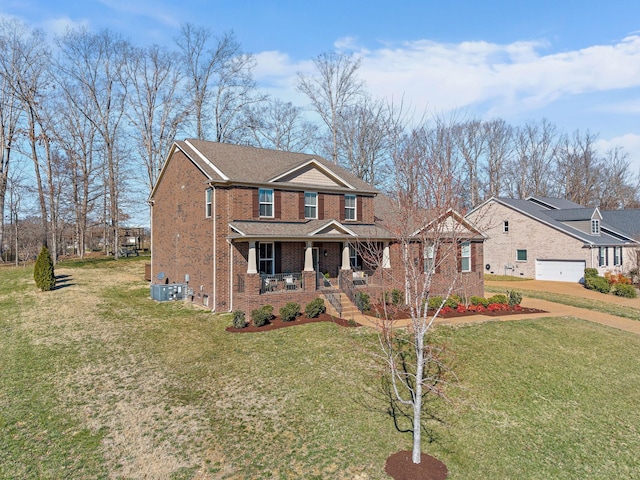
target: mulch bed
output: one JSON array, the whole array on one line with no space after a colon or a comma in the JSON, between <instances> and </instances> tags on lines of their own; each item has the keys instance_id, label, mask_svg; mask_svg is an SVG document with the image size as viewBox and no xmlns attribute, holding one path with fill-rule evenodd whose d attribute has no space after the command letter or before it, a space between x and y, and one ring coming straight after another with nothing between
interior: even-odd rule
<instances>
[{"instance_id":1,"label":"mulch bed","mask_svg":"<svg viewBox=\"0 0 640 480\"><path fill-rule=\"evenodd\" d=\"M385 466L385 472L396 480L443 480L447 478L448 474L448 470L445 464L441 461L430 455L423 453L421 455L421 464L414 464L412 461L412 451L400 451L388 457Z\"/></svg>"},{"instance_id":2,"label":"mulch bed","mask_svg":"<svg viewBox=\"0 0 640 480\"><path fill-rule=\"evenodd\" d=\"M264 332L282 328L311 323L326 322L331 322L344 327L359 327L360 325L355 322L351 322L341 318L337 318L325 313L315 318L309 318L304 315L299 316L296 320L289 322L283 322L278 315L266 325L259 327L254 326L250 321L246 327L240 329L232 327L227 327L226 331L234 333Z\"/></svg>"},{"instance_id":3,"label":"mulch bed","mask_svg":"<svg viewBox=\"0 0 640 480\"><path fill-rule=\"evenodd\" d=\"M549 313L546 311L538 309L521 307L520 309L516 309L510 308L506 310L490 311L485 309L484 311L480 312L469 311L463 312L458 312L456 309L446 313L440 312L438 317L448 319L466 317L480 315L495 317L501 317L513 315L528 314L536 314ZM391 318L395 320L406 319L411 318L410 311L406 310L398 310L394 311L393 307L387 309L387 311ZM384 313L381 305L373 305L369 314L372 316L378 316L382 317ZM429 310L427 315L432 316L434 312Z\"/></svg>"}]
</instances>

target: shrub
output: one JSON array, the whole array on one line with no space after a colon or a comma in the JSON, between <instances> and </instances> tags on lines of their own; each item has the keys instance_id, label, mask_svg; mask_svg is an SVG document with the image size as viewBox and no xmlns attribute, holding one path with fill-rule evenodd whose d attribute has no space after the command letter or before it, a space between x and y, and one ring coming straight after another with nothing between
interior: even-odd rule
<instances>
[{"instance_id":1,"label":"shrub","mask_svg":"<svg viewBox=\"0 0 640 480\"><path fill-rule=\"evenodd\" d=\"M232 325L235 328L245 328L246 324L245 314L242 310L237 310L233 312Z\"/></svg>"},{"instance_id":2,"label":"shrub","mask_svg":"<svg viewBox=\"0 0 640 480\"><path fill-rule=\"evenodd\" d=\"M629 298L637 298L637 291L633 285L623 284L617 284L614 289L613 293L618 296Z\"/></svg>"},{"instance_id":3,"label":"shrub","mask_svg":"<svg viewBox=\"0 0 640 480\"><path fill-rule=\"evenodd\" d=\"M289 302L279 309L279 313L281 320L285 322L294 321L300 313L300 304L293 302Z\"/></svg>"},{"instance_id":4,"label":"shrub","mask_svg":"<svg viewBox=\"0 0 640 480\"><path fill-rule=\"evenodd\" d=\"M315 318L326 311L324 300L320 298L316 298L310 302L305 306L305 313L307 317L311 318Z\"/></svg>"},{"instance_id":5,"label":"shrub","mask_svg":"<svg viewBox=\"0 0 640 480\"><path fill-rule=\"evenodd\" d=\"M34 268L34 279L37 287L43 291L51 291L55 286L56 282L53 263L46 246L43 246L37 258Z\"/></svg>"},{"instance_id":6,"label":"shrub","mask_svg":"<svg viewBox=\"0 0 640 480\"><path fill-rule=\"evenodd\" d=\"M429 297L428 301L428 305L427 305L429 309L436 309L441 307L443 303L443 298L440 296L431 296L433 297Z\"/></svg>"},{"instance_id":7,"label":"shrub","mask_svg":"<svg viewBox=\"0 0 640 480\"><path fill-rule=\"evenodd\" d=\"M355 296L355 304L358 309L362 312L367 311L370 309L370 298L368 294L364 292L357 292Z\"/></svg>"},{"instance_id":8,"label":"shrub","mask_svg":"<svg viewBox=\"0 0 640 480\"><path fill-rule=\"evenodd\" d=\"M507 302L509 306L513 307L520 304L522 300L522 294L519 292L512 290L508 291L507 290L508 301L509 302Z\"/></svg>"},{"instance_id":9,"label":"shrub","mask_svg":"<svg viewBox=\"0 0 640 480\"><path fill-rule=\"evenodd\" d=\"M252 322L256 327L264 326L272 319L273 315L273 306L269 305L265 305L257 309L252 310L251 314Z\"/></svg>"},{"instance_id":10,"label":"shrub","mask_svg":"<svg viewBox=\"0 0 640 480\"><path fill-rule=\"evenodd\" d=\"M401 290L393 288L391 292L391 301L394 306L399 306L403 304L404 304L404 292Z\"/></svg>"},{"instance_id":11,"label":"shrub","mask_svg":"<svg viewBox=\"0 0 640 480\"><path fill-rule=\"evenodd\" d=\"M609 282L603 277L596 276L594 277L585 277L585 287L588 289L598 291L605 294L609 293L611 289Z\"/></svg>"},{"instance_id":12,"label":"shrub","mask_svg":"<svg viewBox=\"0 0 640 480\"><path fill-rule=\"evenodd\" d=\"M456 309L461 302L462 302L461 298L457 295L454 294L447 298L445 302L445 306L449 307L452 309Z\"/></svg>"},{"instance_id":13,"label":"shrub","mask_svg":"<svg viewBox=\"0 0 640 480\"><path fill-rule=\"evenodd\" d=\"M489 300L482 297L476 296L471 296L470 299L470 303L473 305L480 305L486 308L489 304Z\"/></svg>"},{"instance_id":14,"label":"shrub","mask_svg":"<svg viewBox=\"0 0 640 480\"><path fill-rule=\"evenodd\" d=\"M509 298L504 294L497 294L495 295L494 295L488 299L489 304L505 304L505 305L509 303Z\"/></svg>"},{"instance_id":15,"label":"shrub","mask_svg":"<svg viewBox=\"0 0 640 480\"><path fill-rule=\"evenodd\" d=\"M465 313L467 311L467 307L461 303L457 305L456 311L459 313Z\"/></svg>"},{"instance_id":16,"label":"shrub","mask_svg":"<svg viewBox=\"0 0 640 480\"><path fill-rule=\"evenodd\" d=\"M605 272L604 278L608 281L610 285L614 285L621 284L629 285L632 283L630 278L621 273L617 273Z\"/></svg>"},{"instance_id":17,"label":"shrub","mask_svg":"<svg viewBox=\"0 0 640 480\"><path fill-rule=\"evenodd\" d=\"M585 268L584 272L584 276L585 280L585 282L587 278L593 277L597 277L598 275L598 270L595 268Z\"/></svg>"}]
</instances>

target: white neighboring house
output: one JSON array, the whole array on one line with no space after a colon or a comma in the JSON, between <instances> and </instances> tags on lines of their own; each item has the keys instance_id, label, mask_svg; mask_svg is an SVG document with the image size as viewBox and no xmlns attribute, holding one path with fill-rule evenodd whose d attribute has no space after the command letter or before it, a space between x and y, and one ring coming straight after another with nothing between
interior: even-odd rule
<instances>
[{"instance_id":1,"label":"white neighboring house","mask_svg":"<svg viewBox=\"0 0 640 480\"><path fill-rule=\"evenodd\" d=\"M619 226L630 223L627 217L616 212L602 212L597 208L586 208L568 200L534 196L523 199L517 199L492 197L470 211L466 217L487 235L484 248L485 273L520 276L532 279L574 282L582 282L585 268L597 268L601 276L606 272L625 273L638 266L638 253L640 244L634 240L632 232ZM606 222L609 216L616 227Z\"/></svg>"}]
</instances>

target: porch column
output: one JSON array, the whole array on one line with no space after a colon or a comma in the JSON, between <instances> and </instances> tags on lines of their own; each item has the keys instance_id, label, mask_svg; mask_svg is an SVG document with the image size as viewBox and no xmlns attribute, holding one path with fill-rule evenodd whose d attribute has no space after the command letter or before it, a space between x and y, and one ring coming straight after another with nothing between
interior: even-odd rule
<instances>
[{"instance_id":1,"label":"porch column","mask_svg":"<svg viewBox=\"0 0 640 480\"><path fill-rule=\"evenodd\" d=\"M257 272L256 249L256 241L250 241L249 246L248 263L247 274L255 274L259 272Z\"/></svg>"},{"instance_id":2,"label":"porch column","mask_svg":"<svg viewBox=\"0 0 640 480\"><path fill-rule=\"evenodd\" d=\"M344 242L343 244L342 255L342 261L341 270L350 270L351 268L350 263L349 246L348 242Z\"/></svg>"},{"instance_id":3,"label":"porch column","mask_svg":"<svg viewBox=\"0 0 640 480\"><path fill-rule=\"evenodd\" d=\"M390 255L390 250L389 243L390 242L386 241L384 243L382 259L382 268L391 268Z\"/></svg>"},{"instance_id":4,"label":"porch column","mask_svg":"<svg viewBox=\"0 0 640 480\"><path fill-rule=\"evenodd\" d=\"M314 271L313 264L313 252L312 248L313 242L309 241L306 242L305 256L304 271Z\"/></svg>"}]
</instances>

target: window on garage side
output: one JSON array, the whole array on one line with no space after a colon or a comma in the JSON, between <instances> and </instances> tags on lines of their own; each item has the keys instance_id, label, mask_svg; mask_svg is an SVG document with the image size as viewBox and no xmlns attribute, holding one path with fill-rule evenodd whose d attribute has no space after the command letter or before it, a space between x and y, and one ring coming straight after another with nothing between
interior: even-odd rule
<instances>
[{"instance_id":1,"label":"window on garage side","mask_svg":"<svg viewBox=\"0 0 640 480\"><path fill-rule=\"evenodd\" d=\"M598 260L598 265L601 267L608 266L608 247L599 247Z\"/></svg>"},{"instance_id":2,"label":"window on garage side","mask_svg":"<svg viewBox=\"0 0 640 480\"><path fill-rule=\"evenodd\" d=\"M463 242L461 245L461 272L471 272L471 246L470 242Z\"/></svg>"},{"instance_id":3,"label":"window on garage side","mask_svg":"<svg viewBox=\"0 0 640 480\"><path fill-rule=\"evenodd\" d=\"M526 262L527 260L527 250L525 249L518 249L516 253L516 260L522 262Z\"/></svg>"},{"instance_id":4,"label":"window on garage side","mask_svg":"<svg viewBox=\"0 0 640 480\"><path fill-rule=\"evenodd\" d=\"M613 252L614 256L613 261L614 259L614 266L621 266L622 264L622 247L614 247L614 251Z\"/></svg>"}]
</instances>

